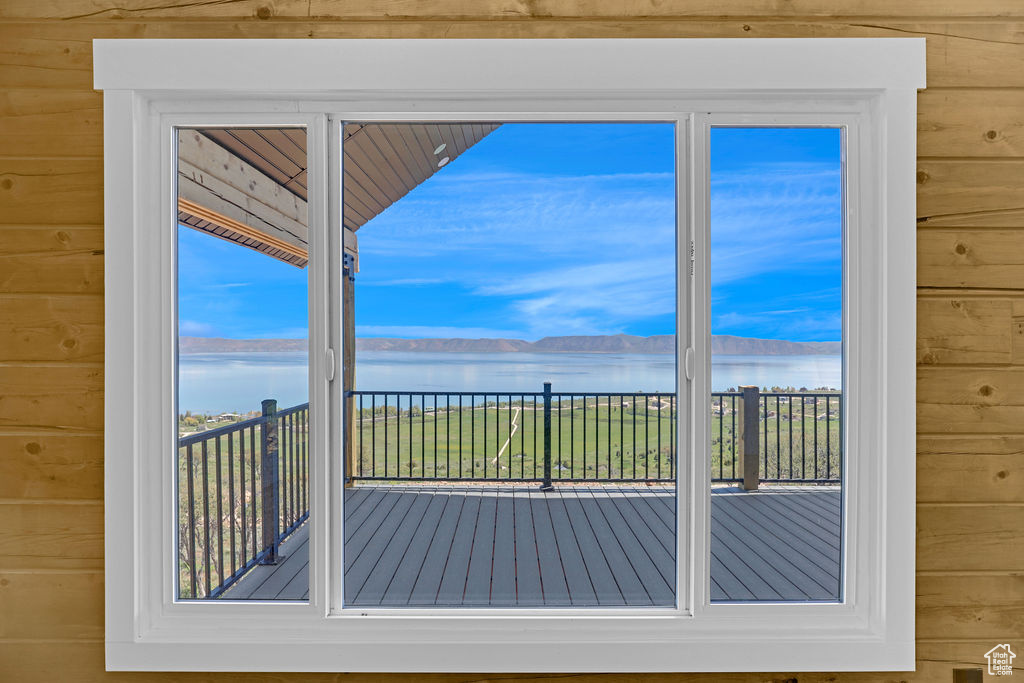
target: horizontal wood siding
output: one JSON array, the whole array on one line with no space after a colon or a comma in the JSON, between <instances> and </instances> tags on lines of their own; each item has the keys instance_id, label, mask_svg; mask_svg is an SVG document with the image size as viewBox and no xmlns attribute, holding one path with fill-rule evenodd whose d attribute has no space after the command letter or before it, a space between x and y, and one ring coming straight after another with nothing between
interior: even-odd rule
<instances>
[{"instance_id":1,"label":"horizontal wood siding","mask_svg":"<svg viewBox=\"0 0 1024 683\"><path fill-rule=\"evenodd\" d=\"M928 91L919 96L919 281L917 673L907 674L644 675L643 681L914 681L950 681L953 667L978 666L995 642L1024 643L1024 482L1024 164L1024 4L1016 0L573 0L352 0L241 0L230 2L115 0L6 0L0 4L0 520L0 662L6 679L27 683L50 681L338 681L334 675L105 674L103 670L102 499L103 383L102 97L92 90L92 38L569 37L801 37L925 36L928 48ZM359 675L345 681L478 681L475 675ZM576 683L639 680L636 676L574 676ZM503 680L541 680L538 676L502 676Z\"/></svg>"}]
</instances>

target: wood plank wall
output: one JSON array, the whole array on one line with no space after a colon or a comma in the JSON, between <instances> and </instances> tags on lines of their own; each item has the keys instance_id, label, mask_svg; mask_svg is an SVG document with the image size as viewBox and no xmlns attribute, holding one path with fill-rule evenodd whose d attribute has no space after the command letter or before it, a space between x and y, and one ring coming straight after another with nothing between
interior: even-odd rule
<instances>
[{"instance_id":1,"label":"wood plank wall","mask_svg":"<svg viewBox=\"0 0 1024 683\"><path fill-rule=\"evenodd\" d=\"M954 666L981 665L983 653L999 641L1024 649L1024 98L1024 3L1019 0L662 0L388 0L243 0L216 2L132 0L3 0L0 5L0 669L3 679L25 683L115 680L308 681L341 680L341 676L105 674L103 670L102 473L103 268L101 95L91 90L91 38L254 37L779 37L925 36L928 44L928 91L920 95L919 139L918 542L918 669L916 674L790 674L573 677L577 681L951 681ZM485 676L353 676L344 681L480 681ZM545 676L501 676L502 680L543 680Z\"/></svg>"}]
</instances>

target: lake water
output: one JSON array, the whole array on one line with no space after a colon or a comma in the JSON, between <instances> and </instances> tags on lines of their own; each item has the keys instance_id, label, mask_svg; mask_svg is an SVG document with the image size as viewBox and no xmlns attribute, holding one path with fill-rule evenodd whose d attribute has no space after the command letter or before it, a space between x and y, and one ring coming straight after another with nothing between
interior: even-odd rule
<instances>
[{"instance_id":1,"label":"lake water","mask_svg":"<svg viewBox=\"0 0 1024 683\"><path fill-rule=\"evenodd\" d=\"M594 392L673 391L675 387L675 359L672 355L484 353L478 354L387 352L358 352L356 387L362 390L399 391L540 392L544 381L551 381L555 392ZM276 398L280 406L291 406L308 401L308 382L306 354L301 352L276 353L210 353L181 355L179 369L179 411L214 413L258 411L262 398ZM715 355L712 364L712 390L719 391L746 384L816 388L824 386L839 388L842 380L840 356L767 356Z\"/></svg>"}]
</instances>

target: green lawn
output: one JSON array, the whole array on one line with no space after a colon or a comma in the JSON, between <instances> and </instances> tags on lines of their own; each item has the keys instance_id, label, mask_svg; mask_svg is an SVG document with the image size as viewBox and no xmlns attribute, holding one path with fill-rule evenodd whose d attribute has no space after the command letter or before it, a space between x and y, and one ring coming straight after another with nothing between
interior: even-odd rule
<instances>
[{"instance_id":1,"label":"green lawn","mask_svg":"<svg viewBox=\"0 0 1024 683\"><path fill-rule=\"evenodd\" d=\"M838 479L840 469L840 450L839 399L837 394L827 399L828 407L826 412L826 398L818 397L816 405L812 398L796 399L791 403L785 398L767 397L767 412L762 401L759 437L760 475L762 479ZM741 465L735 460L737 416L731 398L725 397L720 415L717 399L711 410L711 447L712 477L722 479L742 478Z\"/></svg>"},{"instance_id":2,"label":"green lawn","mask_svg":"<svg viewBox=\"0 0 1024 683\"><path fill-rule=\"evenodd\" d=\"M356 412L355 447L358 460L356 475L365 477L422 478L531 479L544 476L543 405L527 400L524 404L513 397L513 401L472 407L439 403L436 413L428 400L425 412L418 408L384 416L379 406L375 416L368 407ZM552 405L552 479L598 479L669 478L673 476L674 411L666 398L660 408L656 397L632 406L626 399L588 398Z\"/></svg>"}]
</instances>

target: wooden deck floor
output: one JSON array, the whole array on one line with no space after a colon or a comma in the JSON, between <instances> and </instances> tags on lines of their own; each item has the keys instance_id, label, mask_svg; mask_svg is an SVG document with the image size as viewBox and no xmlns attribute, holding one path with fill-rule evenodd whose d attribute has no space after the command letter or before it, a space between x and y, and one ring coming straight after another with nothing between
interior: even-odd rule
<instances>
[{"instance_id":1,"label":"wooden deck floor","mask_svg":"<svg viewBox=\"0 0 1024 683\"><path fill-rule=\"evenodd\" d=\"M532 487L362 486L347 490L345 566L346 604L357 606L633 606L674 604L674 491L660 487L560 487L546 495ZM771 487L749 494L734 488L715 487L712 496L712 599L716 601L783 600L838 600L840 558L838 489L817 487ZM282 560L276 565L256 567L222 596L227 599L308 600L308 532L304 524L281 547Z\"/></svg>"}]
</instances>

